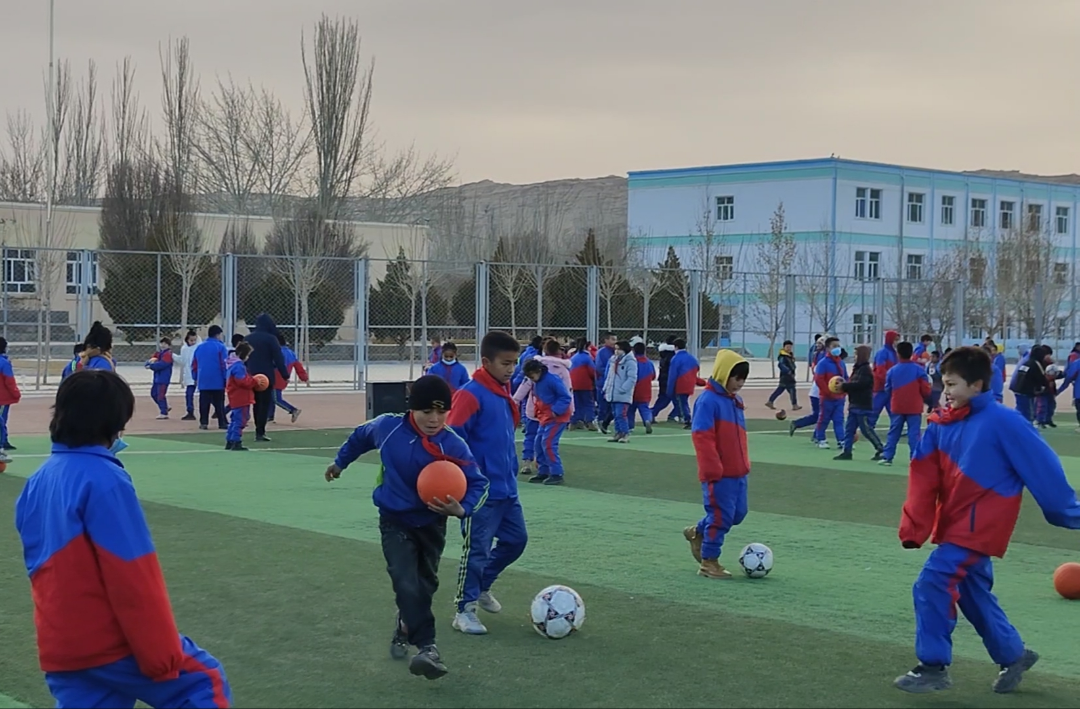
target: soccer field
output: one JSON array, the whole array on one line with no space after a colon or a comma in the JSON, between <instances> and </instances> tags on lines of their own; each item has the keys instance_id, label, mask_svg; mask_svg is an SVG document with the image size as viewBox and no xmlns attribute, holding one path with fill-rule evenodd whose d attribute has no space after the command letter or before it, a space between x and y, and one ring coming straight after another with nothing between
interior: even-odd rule
<instances>
[{"instance_id":1,"label":"soccer field","mask_svg":"<svg viewBox=\"0 0 1080 709\"><path fill-rule=\"evenodd\" d=\"M997 672L971 628L961 620L956 636L955 689L930 697L905 695L890 682L914 665L911 586L929 550L904 551L895 533L906 486L906 466L883 468L871 462L867 445L856 446L856 461L841 464L773 421L750 421L750 515L730 535L721 562L737 571L736 554L746 542L764 542L776 552L776 569L764 580L711 581L699 577L681 530L703 514L689 433L661 423L655 433L618 446L595 433L567 433L562 442L568 484L558 488L521 484L531 540L525 554L493 588L505 610L483 618L491 634L469 638L450 629L459 537L450 535L436 601L440 647L451 674L435 683L414 677L387 652L395 614L370 494L378 469L377 454L369 454L330 486L321 475L349 430L273 430L273 441L245 454L225 452L216 433L130 436L122 459L135 480L157 544L181 631L215 654L225 666L239 707L1077 707L1080 695L1080 604L1057 597L1050 576L1062 561L1080 561L1080 533L1051 528L1028 497L1007 558L996 564L998 596L1029 645L1043 657L1014 696L995 696L989 687ZM53 706L37 666L30 595L12 518L14 500L47 451L47 438L23 437L0 485L0 707ZM581 632L563 641L548 641L531 630L526 613L533 594L550 583L566 583L582 593L588 618ZM1065 427L1047 433L1075 485L1080 485L1080 436Z\"/></svg>"}]
</instances>

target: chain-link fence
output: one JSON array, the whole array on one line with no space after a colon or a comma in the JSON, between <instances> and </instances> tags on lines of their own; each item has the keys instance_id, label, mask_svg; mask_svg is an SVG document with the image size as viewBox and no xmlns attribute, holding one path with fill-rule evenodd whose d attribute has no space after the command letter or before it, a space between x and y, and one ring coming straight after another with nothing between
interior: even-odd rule
<instances>
[{"instance_id":1,"label":"chain-link fence","mask_svg":"<svg viewBox=\"0 0 1080 709\"><path fill-rule=\"evenodd\" d=\"M754 358L773 358L783 340L793 340L798 357L803 357L816 334L834 333L847 345L880 342L885 329L896 329L909 340L930 333L941 346L976 343L991 335L1011 353L1020 345L1040 341L1068 350L1080 329L1080 291L1065 283L1032 284L1026 289L984 287L978 280L868 279L787 273L759 273L613 265L436 262L405 259L299 258L225 254L176 254L124 251L4 248L0 302L0 330L22 375L33 372L35 386L52 384L95 319L114 330L114 355L123 373L136 381L149 376L141 367L161 337L173 337L176 349L188 327L204 335L209 324L220 323L227 333L247 333L259 313L269 313L318 385L361 389L366 381L391 381L419 377L436 342L455 342L462 362L479 363L478 338L489 329L505 330L524 342L539 334L571 343L582 336L596 343L603 333L643 337L653 348L668 338L685 338L689 349L706 358L720 348L732 348Z\"/></svg>"}]
</instances>

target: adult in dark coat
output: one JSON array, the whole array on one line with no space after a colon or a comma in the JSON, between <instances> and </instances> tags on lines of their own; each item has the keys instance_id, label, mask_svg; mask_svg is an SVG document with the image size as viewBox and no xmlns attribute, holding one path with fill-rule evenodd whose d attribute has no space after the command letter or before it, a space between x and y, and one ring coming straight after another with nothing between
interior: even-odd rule
<instances>
[{"instance_id":1,"label":"adult in dark coat","mask_svg":"<svg viewBox=\"0 0 1080 709\"><path fill-rule=\"evenodd\" d=\"M264 312L257 317L255 327L245 339L253 349L245 365L250 375L263 374L269 381L271 386L264 390L255 392L255 402L253 416L255 423L255 436L257 441L268 441L266 434L266 424L271 410L274 405L274 389L275 373L279 372L284 379L288 380L289 375L278 338L278 330L272 318Z\"/></svg>"}]
</instances>

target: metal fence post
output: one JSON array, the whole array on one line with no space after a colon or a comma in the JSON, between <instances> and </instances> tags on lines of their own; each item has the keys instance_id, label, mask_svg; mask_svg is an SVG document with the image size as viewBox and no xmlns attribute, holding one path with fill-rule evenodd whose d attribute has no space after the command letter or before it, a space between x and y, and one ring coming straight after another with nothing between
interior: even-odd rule
<instances>
[{"instance_id":1,"label":"metal fence post","mask_svg":"<svg viewBox=\"0 0 1080 709\"><path fill-rule=\"evenodd\" d=\"M587 269L587 283L586 332L586 336L589 341L599 345L600 333L600 271L598 265L589 265Z\"/></svg>"},{"instance_id":2,"label":"metal fence post","mask_svg":"<svg viewBox=\"0 0 1080 709\"><path fill-rule=\"evenodd\" d=\"M221 256L221 293L220 297L222 325L226 337L231 337L236 330L238 305L237 304L237 286L236 277L237 273L236 256L230 252Z\"/></svg>"},{"instance_id":3,"label":"metal fence post","mask_svg":"<svg viewBox=\"0 0 1080 709\"><path fill-rule=\"evenodd\" d=\"M700 356L702 340L702 315L701 311L702 291L702 273L698 270L689 271L688 285L687 350L696 357Z\"/></svg>"},{"instance_id":4,"label":"metal fence post","mask_svg":"<svg viewBox=\"0 0 1080 709\"><path fill-rule=\"evenodd\" d=\"M489 264L485 262L478 262L475 266L476 297L475 308L476 329L474 353L476 368L482 367L480 345L482 340L488 331L490 319L490 301Z\"/></svg>"},{"instance_id":5,"label":"metal fence post","mask_svg":"<svg viewBox=\"0 0 1080 709\"><path fill-rule=\"evenodd\" d=\"M366 391L368 358L367 354L368 332L368 258L361 258L354 261L354 311L355 315L354 326L355 330L354 341L354 389L358 391Z\"/></svg>"},{"instance_id":6,"label":"metal fence post","mask_svg":"<svg viewBox=\"0 0 1080 709\"><path fill-rule=\"evenodd\" d=\"M76 337L80 342L84 339L91 325L93 316L93 304L94 288L96 284L94 276L95 260L95 251L88 249L82 249L78 255L77 292L76 321Z\"/></svg>"}]
</instances>

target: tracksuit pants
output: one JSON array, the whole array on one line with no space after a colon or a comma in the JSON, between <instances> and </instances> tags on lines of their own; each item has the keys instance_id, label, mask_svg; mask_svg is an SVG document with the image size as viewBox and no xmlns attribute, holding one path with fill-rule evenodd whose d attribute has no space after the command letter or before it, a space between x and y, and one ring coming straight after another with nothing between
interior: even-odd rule
<instances>
[{"instance_id":1,"label":"tracksuit pants","mask_svg":"<svg viewBox=\"0 0 1080 709\"><path fill-rule=\"evenodd\" d=\"M1015 394L1015 409L1029 422L1033 422L1035 413L1034 408L1034 402L1033 397L1019 394Z\"/></svg>"},{"instance_id":2,"label":"tracksuit pants","mask_svg":"<svg viewBox=\"0 0 1080 709\"><path fill-rule=\"evenodd\" d=\"M1036 419L1038 424L1047 425L1051 423L1056 412L1056 394L1043 394L1035 398L1036 406Z\"/></svg>"},{"instance_id":3,"label":"tracksuit pants","mask_svg":"<svg viewBox=\"0 0 1080 709\"><path fill-rule=\"evenodd\" d=\"M238 409L234 408L230 410L230 419L226 434L226 441L234 443L242 441L242 432L248 423L250 412L250 406L244 406Z\"/></svg>"},{"instance_id":4,"label":"tracksuit pants","mask_svg":"<svg viewBox=\"0 0 1080 709\"><path fill-rule=\"evenodd\" d=\"M685 423L689 423L691 420L692 413L689 401L690 395L688 394L676 394L674 398L675 409L681 419Z\"/></svg>"},{"instance_id":5,"label":"tracksuit pants","mask_svg":"<svg viewBox=\"0 0 1080 709\"><path fill-rule=\"evenodd\" d=\"M629 407L628 416L629 429L632 431L635 426L635 421L639 414L643 423L650 423L653 421L652 412L648 401L642 402L635 402Z\"/></svg>"},{"instance_id":6,"label":"tracksuit pants","mask_svg":"<svg viewBox=\"0 0 1080 709\"><path fill-rule=\"evenodd\" d=\"M839 445L843 445L844 427L844 399L828 399L822 398L820 402L821 409L815 430L815 440L825 441L828 424L832 423L835 436Z\"/></svg>"},{"instance_id":7,"label":"tracksuit pants","mask_svg":"<svg viewBox=\"0 0 1080 709\"><path fill-rule=\"evenodd\" d=\"M870 422L871 427L876 427L879 418L882 411L885 411L888 416L892 416L891 407L891 394L885 391L873 392L872 404L873 408L871 413Z\"/></svg>"},{"instance_id":8,"label":"tracksuit pants","mask_svg":"<svg viewBox=\"0 0 1080 709\"><path fill-rule=\"evenodd\" d=\"M792 406L798 406L796 389L796 385L792 383L793 384L780 384L773 392L768 399L769 403L773 403L779 397L786 392L790 398Z\"/></svg>"},{"instance_id":9,"label":"tracksuit pants","mask_svg":"<svg viewBox=\"0 0 1080 709\"><path fill-rule=\"evenodd\" d=\"M847 421L844 433L844 441L843 448L845 453L851 453L854 443L856 432L861 432L866 439L874 448L876 452L880 453L884 450L882 443L875 430L870 424L870 419L874 413L870 410L849 408Z\"/></svg>"},{"instance_id":10,"label":"tracksuit pants","mask_svg":"<svg viewBox=\"0 0 1080 709\"><path fill-rule=\"evenodd\" d=\"M536 460L536 439L539 428L539 420L532 419L525 417L523 448L522 453L522 460L527 461L532 461Z\"/></svg>"},{"instance_id":11,"label":"tracksuit pants","mask_svg":"<svg viewBox=\"0 0 1080 709\"><path fill-rule=\"evenodd\" d=\"M705 516L697 523L697 530L702 538L701 554L703 559L715 559L719 558L724 540L730 529L743 521L748 511L747 484L747 476L726 477L719 480L701 483Z\"/></svg>"},{"instance_id":12,"label":"tracksuit pants","mask_svg":"<svg viewBox=\"0 0 1080 709\"><path fill-rule=\"evenodd\" d=\"M891 414L890 419L890 425L883 454L884 459L890 461L894 459L897 447L903 430L906 424L911 458L915 456L921 437L921 428L922 418L921 414Z\"/></svg>"},{"instance_id":13,"label":"tracksuit pants","mask_svg":"<svg viewBox=\"0 0 1080 709\"><path fill-rule=\"evenodd\" d=\"M161 415L168 415L168 407L166 398L169 385L168 383L152 383L151 388L151 397L158 407Z\"/></svg>"},{"instance_id":14,"label":"tracksuit pants","mask_svg":"<svg viewBox=\"0 0 1080 709\"><path fill-rule=\"evenodd\" d=\"M567 424L563 422L551 422L540 425L537 433L535 449L538 474L553 477L563 477L564 470L559 451L559 445L562 435L566 429Z\"/></svg>"},{"instance_id":15,"label":"tracksuit pants","mask_svg":"<svg viewBox=\"0 0 1080 709\"><path fill-rule=\"evenodd\" d=\"M1018 632L1011 624L992 591L994 579L991 557L948 543L935 547L929 556L913 587L916 628L916 655L921 664L935 666L952 664L952 635L957 622L957 607L978 633L991 658L996 664L1004 666L1017 662L1024 653L1024 644Z\"/></svg>"},{"instance_id":16,"label":"tracksuit pants","mask_svg":"<svg viewBox=\"0 0 1080 709\"><path fill-rule=\"evenodd\" d=\"M573 423L592 423L596 417L596 413L595 392L590 390L573 390L574 410L571 421Z\"/></svg>"},{"instance_id":17,"label":"tracksuit pants","mask_svg":"<svg viewBox=\"0 0 1080 709\"><path fill-rule=\"evenodd\" d=\"M193 384L185 386L185 394L186 414L193 416L195 409L195 396L196 386Z\"/></svg>"},{"instance_id":18,"label":"tracksuit pants","mask_svg":"<svg viewBox=\"0 0 1080 709\"><path fill-rule=\"evenodd\" d=\"M459 566L457 597L458 612L463 612L468 604L476 603L481 593L489 591L500 574L520 557L526 548L528 537L523 509L517 496L494 500L489 498L472 515L462 520L463 549Z\"/></svg>"},{"instance_id":19,"label":"tracksuit pants","mask_svg":"<svg viewBox=\"0 0 1080 709\"><path fill-rule=\"evenodd\" d=\"M0 408L0 449L3 449L7 447L9 443L8 432L8 421L11 405L5 405ZM1080 413L1078 413L1078 418L1080 418Z\"/></svg>"},{"instance_id":20,"label":"tracksuit pants","mask_svg":"<svg viewBox=\"0 0 1080 709\"><path fill-rule=\"evenodd\" d=\"M446 518L441 518L429 524L418 527L408 526L392 516L380 515L379 525L383 552L395 596L400 622L405 625L410 645L421 648L435 643L436 627L432 606L434 596L439 587L438 569L446 541Z\"/></svg>"},{"instance_id":21,"label":"tracksuit pants","mask_svg":"<svg viewBox=\"0 0 1080 709\"><path fill-rule=\"evenodd\" d=\"M615 433L618 435L629 435L630 431L629 418L628 411L631 405L626 403L616 402L611 404L613 411Z\"/></svg>"},{"instance_id":22,"label":"tracksuit pants","mask_svg":"<svg viewBox=\"0 0 1080 709\"><path fill-rule=\"evenodd\" d=\"M225 389L211 390L201 389L199 393L200 425L204 426L208 425L211 406L213 406L215 419L217 419L219 428L226 428L227 424L225 412Z\"/></svg>"},{"instance_id":23,"label":"tracksuit pants","mask_svg":"<svg viewBox=\"0 0 1080 709\"><path fill-rule=\"evenodd\" d=\"M101 708L132 709L138 700L151 707L181 707L204 708L230 707L232 700L231 688L223 668L218 660L187 637L181 636L183 659L178 678L159 682L143 675L133 655L102 666L78 671L45 673L45 681L59 708Z\"/></svg>"},{"instance_id":24,"label":"tracksuit pants","mask_svg":"<svg viewBox=\"0 0 1080 709\"><path fill-rule=\"evenodd\" d=\"M597 421L605 425L611 421L613 414L611 409L611 405L604 396L602 384L598 382L598 387L596 391L596 405L597 411L596 415Z\"/></svg>"},{"instance_id":25,"label":"tracksuit pants","mask_svg":"<svg viewBox=\"0 0 1080 709\"><path fill-rule=\"evenodd\" d=\"M811 411L810 413L793 421L795 430L812 426L816 428L812 433L812 441L822 440L823 436L819 439L817 429L817 425L821 411L820 398L816 397L810 397Z\"/></svg>"},{"instance_id":26,"label":"tracksuit pants","mask_svg":"<svg viewBox=\"0 0 1080 709\"><path fill-rule=\"evenodd\" d=\"M670 405L674 403L671 397L667 396L666 393L659 393L656 401L652 408L652 418L654 421L658 419L661 412ZM671 421L675 419L679 416L680 411L675 407L669 415L667 420ZM660 391L663 392L663 387Z\"/></svg>"}]
</instances>

